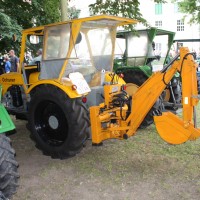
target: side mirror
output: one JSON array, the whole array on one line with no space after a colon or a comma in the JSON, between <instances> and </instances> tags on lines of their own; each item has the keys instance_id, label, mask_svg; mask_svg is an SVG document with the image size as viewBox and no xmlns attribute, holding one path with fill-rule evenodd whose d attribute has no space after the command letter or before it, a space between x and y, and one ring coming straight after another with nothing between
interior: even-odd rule
<instances>
[{"instance_id":1,"label":"side mirror","mask_svg":"<svg viewBox=\"0 0 200 200\"><path fill-rule=\"evenodd\" d=\"M74 44L79 44L81 42L82 38L82 34L79 32L78 36L76 40L76 43Z\"/></svg>"},{"instance_id":2,"label":"side mirror","mask_svg":"<svg viewBox=\"0 0 200 200\"><path fill-rule=\"evenodd\" d=\"M29 39L31 44L38 44L40 41L39 36L33 35L31 35Z\"/></svg>"}]
</instances>

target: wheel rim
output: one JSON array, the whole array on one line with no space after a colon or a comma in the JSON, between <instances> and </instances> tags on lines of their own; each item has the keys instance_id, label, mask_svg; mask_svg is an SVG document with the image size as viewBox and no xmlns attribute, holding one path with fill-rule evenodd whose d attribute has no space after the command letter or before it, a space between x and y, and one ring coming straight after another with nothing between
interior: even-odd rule
<instances>
[{"instance_id":1,"label":"wheel rim","mask_svg":"<svg viewBox=\"0 0 200 200\"><path fill-rule=\"evenodd\" d=\"M131 83L127 83L126 86L126 91L130 97L131 96L134 95L137 91L139 87L138 85Z\"/></svg>"},{"instance_id":2,"label":"wheel rim","mask_svg":"<svg viewBox=\"0 0 200 200\"><path fill-rule=\"evenodd\" d=\"M51 101L43 101L38 104L34 114L34 123L35 129L37 133L43 141L49 145L54 146L59 146L63 144L66 140L68 136L68 123L65 115L61 108L55 103Z\"/></svg>"}]
</instances>

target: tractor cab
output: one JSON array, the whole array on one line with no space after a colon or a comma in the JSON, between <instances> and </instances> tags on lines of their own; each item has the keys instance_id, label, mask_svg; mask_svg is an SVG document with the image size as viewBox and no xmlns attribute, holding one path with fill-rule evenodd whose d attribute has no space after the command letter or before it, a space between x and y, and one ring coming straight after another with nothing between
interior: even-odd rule
<instances>
[{"instance_id":1,"label":"tractor cab","mask_svg":"<svg viewBox=\"0 0 200 200\"><path fill-rule=\"evenodd\" d=\"M27 84L28 85L35 83L42 80L55 80L61 82L67 78L71 72L79 72L83 75L87 82L96 87L100 82L95 81L91 82L95 74L102 72L102 70L107 71L112 71L115 44L116 30L118 26L137 22L134 20L123 18L103 15L99 16L73 20L25 30L23 33L22 46L20 60L24 60L27 51L35 53L39 47L43 49L41 62L30 66L28 62L26 66L21 63L21 68L25 73ZM37 76L34 72L38 71Z\"/></svg>"},{"instance_id":2,"label":"tractor cab","mask_svg":"<svg viewBox=\"0 0 200 200\"><path fill-rule=\"evenodd\" d=\"M57 23L44 26L36 27L29 29L23 31L20 60L24 62L19 63L23 74L25 84L25 91L29 92L38 85L45 83L53 84L58 84L67 94L71 98L84 95L89 92L92 91L88 99L89 106L99 104L102 100L101 93L103 93L103 82L112 80L109 74L112 70L113 66L115 42L116 37L117 27L138 22L136 20L111 16L102 15L100 16L95 16L86 18L76 19L64 22ZM24 60L28 52L35 54L38 49L42 49L42 53L41 60L34 63L32 61L29 63ZM88 84L84 83L85 80ZM125 82L121 79L123 83Z\"/></svg>"},{"instance_id":3,"label":"tractor cab","mask_svg":"<svg viewBox=\"0 0 200 200\"><path fill-rule=\"evenodd\" d=\"M165 65L169 63L172 57L169 53L175 36L174 32L164 30L151 27L153 28L142 30L138 30L137 32L131 31L121 31L117 33L116 47L115 54L114 71L124 74L124 79L127 84L128 90L131 96L147 79L151 77L153 73L162 70ZM176 73L171 81L165 91L160 98L160 103L162 100L164 105L161 105L155 109L163 107L170 110L175 111L181 106L181 88L180 77L179 73Z\"/></svg>"},{"instance_id":4,"label":"tractor cab","mask_svg":"<svg viewBox=\"0 0 200 200\"><path fill-rule=\"evenodd\" d=\"M129 31L122 31L117 33L116 48L115 54L117 58L121 58L124 66L139 67L145 72L148 77L153 73L149 72L148 68L144 66L149 66L152 71L156 71L168 62L169 54L170 49L174 38L175 34L176 33L156 28L152 28L143 30L137 30L137 32ZM121 61L117 59L115 61L115 69L119 67Z\"/></svg>"}]
</instances>

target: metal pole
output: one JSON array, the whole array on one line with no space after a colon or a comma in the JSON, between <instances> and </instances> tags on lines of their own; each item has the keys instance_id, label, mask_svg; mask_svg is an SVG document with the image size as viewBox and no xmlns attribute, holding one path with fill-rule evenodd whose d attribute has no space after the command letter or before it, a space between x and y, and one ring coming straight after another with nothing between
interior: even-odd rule
<instances>
[{"instance_id":1,"label":"metal pole","mask_svg":"<svg viewBox=\"0 0 200 200\"><path fill-rule=\"evenodd\" d=\"M197 120L196 111L196 107L194 105L193 110L193 116L194 124L194 128L197 128Z\"/></svg>"}]
</instances>

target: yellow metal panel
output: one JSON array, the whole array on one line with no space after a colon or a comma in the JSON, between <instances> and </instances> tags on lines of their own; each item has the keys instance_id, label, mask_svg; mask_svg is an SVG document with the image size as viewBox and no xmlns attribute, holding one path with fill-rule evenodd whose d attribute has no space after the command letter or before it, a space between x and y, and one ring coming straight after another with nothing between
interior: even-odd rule
<instances>
[{"instance_id":1,"label":"yellow metal panel","mask_svg":"<svg viewBox=\"0 0 200 200\"><path fill-rule=\"evenodd\" d=\"M31 84L36 83L39 79L39 74L41 73L37 72L34 72L30 74L29 79L29 84Z\"/></svg>"},{"instance_id":2,"label":"yellow metal panel","mask_svg":"<svg viewBox=\"0 0 200 200\"><path fill-rule=\"evenodd\" d=\"M81 97L81 95L78 95L76 91L74 89L73 91L71 86L67 86L62 84L59 82L57 81L59 80L40 80L30 86L27 91L27 93L29 93L35 88L40 85L48 84L59 88L65 92L70 98L74 98Z\"/></svg>"},{"instance_id":3,"label":"yellow metal panel","mask_svg":"<svg viewBox=\"0 0 200 200\"><path fill-rule=\"evenodd\" d=\"M24 89L26 88L24 84L24 82L22 74L14 72L9 73L0 75L0 83L2 86L2 95L3 95L7 92L8 88L12 86L13 85L23 85ZM26 90L25 91L26 93Z\"/></svg>"}]
</instances>

